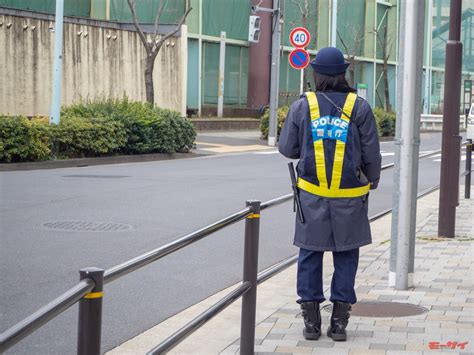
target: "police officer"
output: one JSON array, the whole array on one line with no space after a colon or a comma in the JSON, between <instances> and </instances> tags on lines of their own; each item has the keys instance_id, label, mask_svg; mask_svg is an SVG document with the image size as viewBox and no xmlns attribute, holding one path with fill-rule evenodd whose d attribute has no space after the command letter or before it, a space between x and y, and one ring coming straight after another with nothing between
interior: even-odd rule
<instances>
[{"instance_id":1,"label":"police officer","mask_svg":"<svg viewBox=\"0 0 474 355\"><path fill-rule=\"evenodd\" d=\"M305 339L316 340L321 336L321 322L320 305L325 299L323 291L323 255L326 250L333 253L334 271L332 279L330 301L334 304L327 335L335 341L345 341L351 304L357 303L354 286L359 256L359 248L371 243L371 233L368 218L368 191L376 188L380 177L381 163L380 148L375 120L369 103L356 95L345 79L345 73L349 65L344 59L342 52L335 48L322 48L311 63L317 92L309 92L292 104L280 136L279 152L290 159L300 159L297 166L299 195L304 219L297 217L294 244L300 248L297 278L297 291L305 325L303 332Z\"/></svg>"}]
</instances>

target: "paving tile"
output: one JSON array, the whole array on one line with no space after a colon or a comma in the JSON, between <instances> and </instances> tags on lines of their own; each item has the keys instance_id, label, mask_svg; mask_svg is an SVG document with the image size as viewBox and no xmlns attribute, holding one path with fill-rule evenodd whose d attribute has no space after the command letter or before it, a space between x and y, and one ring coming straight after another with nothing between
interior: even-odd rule
<instances>
[{"instance_id":1,"label":"paving tile","mask_svg":"<svg viewBox=\"0 0 474 355\"><path fill-rule=\"evenodd\" d=\"M389 350L395 350L400 351L405 350L406 346L405 344L389 344L375 343L371 343L369 347L369 349Z\"/></svg>"},{"instance_id":2,"label":"paving tile","mask_svg":"<svg viewBox=\"0 0 474 355\"><path fill-rule=\"evenodd\" d=\"M335 342L329 339L330 340L325 340L320 338L320 340L316 341L309 341L305 340L297 342L297 347L324 348L330 348L334 347Z\"/></svg>"}]
</instances>

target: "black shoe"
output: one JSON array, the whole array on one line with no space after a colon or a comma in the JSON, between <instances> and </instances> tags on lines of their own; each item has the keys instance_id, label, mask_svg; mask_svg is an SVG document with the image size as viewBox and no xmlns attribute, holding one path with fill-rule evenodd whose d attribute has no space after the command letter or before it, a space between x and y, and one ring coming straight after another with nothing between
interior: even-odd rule
<instances>
[{"instance_id":1,"label":"black shoe","mask_svg":"<svg viewBox=\"0 0 474 355\"><path fill-rule=\"evenodd\" d=\"M300 304L302 310L302 314L304 319L305 328L303 330L303 335L306 340L318 340L321 334L321 319L320 306L319 302L304 302Z\"/></svg>"},{"instance_id":2,"label":"black shoe","mask_svg":"<svg viewBox=\"0 0 474 355\"><path fill-rule=\"evenodd\" d=\"M335 341L346 341L347 337L345 328L347 327L350 315L349 311L351 310L351 304L349 303L335 301L333 304L333 309L331 317L330 326L328 329L327 334L330 337Z\"/></svg>"}]
</instances>

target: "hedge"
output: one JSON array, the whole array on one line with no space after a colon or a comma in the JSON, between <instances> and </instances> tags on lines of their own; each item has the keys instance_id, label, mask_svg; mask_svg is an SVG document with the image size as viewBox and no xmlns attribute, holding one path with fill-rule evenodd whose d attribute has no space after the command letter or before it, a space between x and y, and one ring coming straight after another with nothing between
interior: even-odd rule
<instances>
[{"instance_id":1,"label":"hedge","mask_svg":"<svg viewBox=\"0 0 474 355\"><path fill-rule=\"evenodd\" d=\"M54 147L54 151L61 157L77 158L80 157L91 157L105 155L109 155L118 152L125 147L127 141L124 126L120 122L105 118L94 118L66 117L61 120L59 125L50 127L51 135L51 142Z\"/></svg>"},{"instance_id":2,"label":"hedge","mask_svg":"<svg viewBox=\"0 0 474 355\"><path fill-rule=\"evenodd\" d=\"M118 100L112 99L104 99L84 101L62 109L60 124L49 126L47 118L34 118L30 120L22 116L11 117L0 115L0 162L10 162L33 161L61 158L91 157L122 154L163 153L187 152L193 147L196 134L194 127L191 122L175 111L154 107L146 103L132 102L125 98Z\"/></svg>"},{"instance_id":3,"label":"hedge","mask_svg":"<svg viewBox=\"0 0 474 355\"><path fill-rule=\"evenodd\" d=\"M0 162L14 162L40 160L45 160L49 158L51 154L50 133L46 119L36 118L30 120L23 116L15 117L0 116Z\"/></svg>"},{"instance_id":4,"label":"hedge","mask_svg":"<svg viewBox=\"0 0 474 355\"><path fill-rule=\"evenodd\" d=\"M379 136L384 137L391 136L395 136L396 118L396 114L393 112L387 112L380 108L375 108L373 111L376 120Z\"/></svg>"},{"instance_id":5,"label":"hedge","mask_svg":"<svg viewBox=\"0 0 474 355\"><path fill-rule=\"evenodd\" d=\"M261 139L266 139L268 138L269 128L269 109L266 109L265 112L261 118L260 128L261 134ZM287 115L289 110L289 106L285 106L278 108L277 115L278 119L277 130L277 137L279 137L281 130L282 129Z\"/></svg>"},{"instance_id":6,"label":"hedge","mask_svg":"<svg viewBox=\"0 0 474 355\"><path fill-rule=\"evenodd\" d=\"M185 118L182 118L178 112L166 109L155 107L147 103L137 102L131 102L126 97L122 99L110 99L92 100L84 101L74 105L62 109L61 117L86 117L106 118L119 122L123 125L126 135L127 142L120 152L124 154L161 153L187 152L193 147L196 134L194 127L190 121Z\"/></svg>"},{"instance_id":7,"label":"hedge","mask_svg":"<svg viewBox=\"0 0 474 355\"><path fill-rule=\"evenodd\" d=\"M380 108L375 108L373 111L375 118L379 135L379 136L384 137L390 137L395 136L396 113L389 113ZM268 139L269 121L269 110L267 109L264 114L261 118L260 128L261 134L262 139ZM277 135L279 136L289 110L288 106L283 106L278 109L278 124Z\"/></svg>"}]
</instances>

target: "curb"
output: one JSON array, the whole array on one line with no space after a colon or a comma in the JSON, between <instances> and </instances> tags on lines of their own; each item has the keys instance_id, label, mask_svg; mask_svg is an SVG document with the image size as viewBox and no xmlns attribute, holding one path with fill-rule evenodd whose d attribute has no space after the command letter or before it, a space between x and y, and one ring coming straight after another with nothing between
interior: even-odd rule
<instances>
[{"instance_id":1,"label":"curb","mask_svg":"<svg viewBox=\"0 0 474 355\"><path fill-rule=\"evenodd\" d=\"M172 153L168 154L160 153L155 154L129 155L105 157L91 158L83 158L75 159L55 160L35 162L16 163L0 164L0 172L13 171L20 171L35 170L64 168L81 167L129 163L134 163L171 160L180 159L195 158L205 156L208 154L196 153Z\"/></svg>"}]
</instances>

